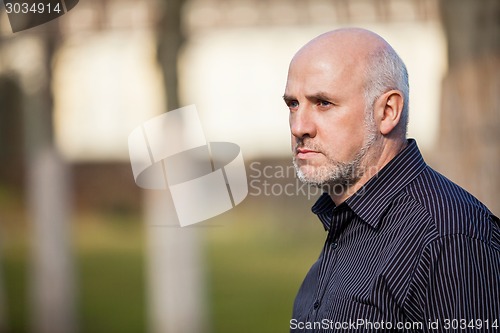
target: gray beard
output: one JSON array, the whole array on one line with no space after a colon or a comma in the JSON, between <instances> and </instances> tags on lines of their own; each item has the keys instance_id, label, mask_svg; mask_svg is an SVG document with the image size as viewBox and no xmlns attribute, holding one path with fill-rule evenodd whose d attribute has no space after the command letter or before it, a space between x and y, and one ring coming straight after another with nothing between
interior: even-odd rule
<instances>
[{"instance_id":1,"label":"gray beard","mask_svg":"<svg viewBox=\"0 0 500 333\"><path fill-rule=\"evenodd\" d=\"M356 184L365 173L365 166L362 165L366 158L370 149L377 143L378 136L373 127L369 126L369 132L366 138L363 146L352 160L348 162L341 162L333 159L329 159L326 165L317 167L313 175L305 175L298 164L294 155L293 160L293 164L298 178L303 182L307 184L323 188L326 191L333 188L340 187L346 189Z\"/></svg>"}]
</instances>

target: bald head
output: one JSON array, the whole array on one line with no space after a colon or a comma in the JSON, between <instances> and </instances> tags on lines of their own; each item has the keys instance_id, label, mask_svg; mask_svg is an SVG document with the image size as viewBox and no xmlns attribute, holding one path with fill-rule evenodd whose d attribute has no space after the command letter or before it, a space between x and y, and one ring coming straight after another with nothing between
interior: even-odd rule
<instances>
[{"instance_id":1,"label":"bald head","mask_svg":"<svg viewBox=\"0 0 500 333\"><path fill-rule=\"evenodd\" d=\"M313 39L301 48L297 53L294 58L306 56L307 57L315 56L320 57L322 56L333 57L338 55L346 57L346 60L360 60L365 59L372 53L383 48L391 48L389 44L380 36L368 30L357 28L345 28L327 32Z\"/></svg>"},{"instance_id":2,"label":"bald head","mask_svg":"<svg viewBox=\"0 0 500 333\"><path fill-rule=\"evenodd\" d=\"M335 66L335 75L344 78L345 84L350 85L352 89L359 89L365 100L367 108L371 107L376 99L385 92L392 89L401 91L404 98L404 105L400 125L397 129L402 136L406 135L408 116L408 97L409 93L408 78L406 67L391 45L380 36L368 30L359 28L344 28L324 33L313 39L301 48L293 57L290 68L296 65L318 66Z\"/></svg>"}]
</instances>

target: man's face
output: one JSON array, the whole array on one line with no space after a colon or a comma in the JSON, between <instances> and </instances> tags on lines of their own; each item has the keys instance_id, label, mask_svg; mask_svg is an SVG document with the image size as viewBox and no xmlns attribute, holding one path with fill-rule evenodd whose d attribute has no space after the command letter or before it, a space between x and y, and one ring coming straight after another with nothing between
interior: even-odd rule
<instances>
[{"instance_id":1,"label":"man's face","mask_svg":"<svg viewBox=\"0 0 500 333\"><path fill-rule=\"evenodd\" d=\"M362 66L347 55L337 56L330 54L324 57L306 52L296 56L290 65L284 98L290 110L289 118L291 131L293 158L298 177L304 182L317 185L352 186L364 173L367 163L369 148L375 143L378 136L371 111L365 112L366 108L364 96L364 77Z\"/></svg>"}]
</instances>

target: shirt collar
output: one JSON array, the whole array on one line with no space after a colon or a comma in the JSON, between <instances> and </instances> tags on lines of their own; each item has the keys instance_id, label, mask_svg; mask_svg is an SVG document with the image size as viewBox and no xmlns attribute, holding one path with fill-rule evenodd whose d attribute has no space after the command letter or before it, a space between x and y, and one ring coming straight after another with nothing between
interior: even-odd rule
<instances>
[{"instance_id":1,"label":"shirt collar","mask_svg":"<svg viewBox=\"0 0 500 333\"><path fill-rule=\"evenodd\" d=\"M331 225L331 221L336 207L334 203L328 193L324 192L319 198L316 202L311 209L314 214L316 214L326 230L329 230Z\"/></svg>"},{"instance_id":2,"label":"shirt collar","mask_svg":"<svg viewBox=\"0 0 500 333\"><path fill-rule=\"evenodd\" d=\"M409 138L408 145L374 176L361 188L337 208L339 208L346 205L358 216L364 221L375 228L379 225L383 214L390 204L395 196L408 184L424 170L426 164L419 150L415 140ZM323 194L312 207L312 212L316 214L324 226L326 230L330 229L331 221L335 210L337 209L327 192Z\"/></svg>"}]
</instances>

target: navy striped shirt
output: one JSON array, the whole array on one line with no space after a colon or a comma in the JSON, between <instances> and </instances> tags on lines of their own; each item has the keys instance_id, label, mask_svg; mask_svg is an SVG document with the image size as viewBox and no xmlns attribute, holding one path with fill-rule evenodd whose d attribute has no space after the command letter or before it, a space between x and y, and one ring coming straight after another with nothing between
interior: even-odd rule
<instances>
[{"instance_id":1,"label":"navy striped shirt","mask_svg":"<svg viewBox=\"0 0 500 333\"><path fill-rule=\"evenodd\" d=\"M500 221L484 205L466 191L426 165L414 140L408 140L408 146L363 186L359 191L337 207L325 192L311 208L329 232L319 259L313 265L301 286L295 300L290 328L292 332L500 332Z\"/></svg>"}]
</instances>

